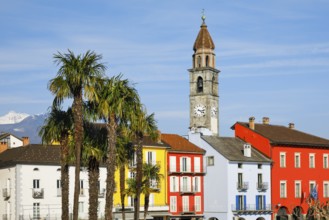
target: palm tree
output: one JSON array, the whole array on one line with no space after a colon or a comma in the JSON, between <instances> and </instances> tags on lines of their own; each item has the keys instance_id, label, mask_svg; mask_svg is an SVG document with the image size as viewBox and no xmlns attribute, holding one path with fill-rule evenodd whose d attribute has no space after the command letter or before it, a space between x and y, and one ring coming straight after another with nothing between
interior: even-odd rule
<instances>
[{"instance_id":1,"label":"palm tree","mask_svg":"<svg viewBox=\"0 0 329 220\"><path fill-rule=\"evenodd\" d=\"M44 124L41 128L39 135L42 139L42 143L51 144L54 142L60 142L60 149L61 154L60 158L61 170L61 184L62 206L62 220L69 220L69 137L71 133L73 127L73 123L72 110L68 109L67 111L63 111L57 107L53 107Z\"/></svg>"},{"instance_id":2,"label":"palm tree","mask_svg":"<svg viewBox=\"0 0 329 220\"><path fill-rule=\"evenodd\" d=\"M74 136L76 164L75 165L75 180L74 195L73 216L73 220L78 220L78 205L80 186L79 184L80 180L81 152L83 140L83 96L89 100L97 100L98 98L95 90L97 81L102 77L106 67L100 62L102 56L88 50L85 54L76 56L70 49L68 52L63 54L59 52L54 55L55 64L60 65L60 67L55 78L49 81L48 89L55 95L54 105L61 105L64 100L69 98L73 99L72 109L73 111L74 127L73 138Z\"/></svg>"},{"instance_id":3,"label":"palm tree","mask_svg":"<svg viewBox=\"0 0 329 220\"><path fill-rule=\"evenodd\" d=\"M96 124L88 122L85 122L84 125L85 136L84 141L82 152L82 160L88 168L89 193L89 204L93 204L89 206L89 220L98 220L98 208L99 182L99 167L104 157L105 148L106 144L106 131L105 127L100 124Z\"/></svg>"},{"instance_id":4,"label":"palm tree","mask_svg":"<svg viewBox=\"0 0 329 220\"><path fill-rule=\"evenodd\" d=\"M136 107L140 105L139 97L135 88L129 85L129 81L127 79L123 80L121 79L122 75L119 75L103 81L104 83L99 89L100 98L98 102L92 102L91 105L97 106L97 112L100 118L104 119L106 121L108 148L107 147L106 160L107 173L106 186L106 194L105 217L106 220L112 220L113 197L115 186L115 181L114 176L115 170L116 148L117 139L118 127L121 121L129 121L125 119L132 117L133 111Z\"/></svg>"},{"instance_id":5,"label":"palm tree","mask_svg":"<svg viewBox=\"0 0 329 220\"><path fill-rule=\"evenodd\" d=\"M158 164L144 163L143 166L143 188L142 186L144 197L144 220L146 220L146 218L149 206L149 202L150 194L153 192L159 192L160 186L160 181L163 177L163 176L160 172L160 167Z\"/></svg>"},{"instance_id":6,"label":"palm tree","mask_svg":"<svg viewBox=\"0 0 329 220\"><path fill-rule=\"evenodd\" d=\"M129 142L127 137L119 136L118 135L117 144L117 167L119 168L120 184L120 196L122 215L122 220L125 220L125 204L124 206L125 193L126 167L132 159L134 154L133 143Z\"/></svg>"},{"instance_id":7,"label":"palm tree","mask_svg":"<svg viewBox=\"0 0 329 220\"><path fill-rule=\"evenodd\" d=\"M131 121L131 129L134 134L134 137L136 141L137 139L136 155L137 159L136 176L136 195L134 201L134 220L138 220L139 218L140 200L140 196L142 188L142 179L143 175L142 171L143 167L143 155L142 151L143 147L143 139L145 134L149 135L153 140L157 139L158 133L156 122L154 118L154 114L148 115L146 114L146 110L142 109L144 108L140 108L135 110L135 117L133 121Z\"/></svg>"}]
</instances>

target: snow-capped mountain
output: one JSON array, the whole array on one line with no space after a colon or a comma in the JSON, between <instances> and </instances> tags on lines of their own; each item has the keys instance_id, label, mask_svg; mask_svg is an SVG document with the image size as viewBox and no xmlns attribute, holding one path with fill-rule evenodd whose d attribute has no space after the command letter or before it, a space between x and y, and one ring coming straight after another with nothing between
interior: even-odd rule
<instances>
[{"instance_id":1,"label":"snow-capped mountain","mask_svg":"<svg viewBox=\"0 0 329 220\"><path fill-rule=\"evenodd\" d=\"M10 112L4 116L0 116L0 133L5 132L10 133L20 138L25 137L29 137L30 139L30 143L37 144L41 143L41 139L38 134L41 127L44 123L45 118L46 120L47 114L29 115L24 113L20 113ZM16 123L12 122L15 121L16 119Z\"/></svg>"},{"instance_id":2,"label":"snow-capped mountain","mask_svg":"<svg viewBox=\"0 0 329 220\"><path fill-rule=\"evenodd\" d=\"M31 115L24 113L16 113L15 111L11 111L9 112L5 115L4 116L0 116L0 124L13 124L18 123L22 121L29 116Z\"/></svg>"}]
</instances>

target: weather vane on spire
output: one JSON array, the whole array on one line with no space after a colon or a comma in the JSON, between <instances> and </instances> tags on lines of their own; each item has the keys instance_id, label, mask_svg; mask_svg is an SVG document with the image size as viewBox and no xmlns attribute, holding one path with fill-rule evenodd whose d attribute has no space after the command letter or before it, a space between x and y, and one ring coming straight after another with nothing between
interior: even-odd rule
<instances>
[{"instance_id":1,"label":"weather vane on spire","mask_svg":"<svg viewBox=\"0 0 329 220\"><path fill-rule=\"evenodd\" d=\"M205 11L206 10L202 9L202 17L201 17L204 24L205 22L206 16L205 15Z\"/></svg>"}]
</instances>

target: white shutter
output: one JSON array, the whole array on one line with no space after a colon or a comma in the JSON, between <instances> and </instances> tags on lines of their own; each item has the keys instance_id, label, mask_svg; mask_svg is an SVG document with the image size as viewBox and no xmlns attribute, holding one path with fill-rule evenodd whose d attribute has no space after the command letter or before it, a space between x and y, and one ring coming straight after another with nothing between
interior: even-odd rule
<instances>
[{"instance_id":1,"label":"white shutter","mask_svg":"<svg viewBox=\"0 0 329 220\"><path fill-rule=\"evenodd\" d=\"M195 211L200 212L201 210L201 197L199 196L195 196Z\"/></svg>"},{"instance_id":2,"label":"white shutter","mask_svg":"<svg viewBox=\"0 0 329 220\"><path fill-rule=\"evenodd\" d=\"M187 191L190 192L191 192L191 177L187 177Z\"/></svg>"},{"instance_id":3,"label":"white shutter","mask_svg":"<svg viewBox=\"0 0 329 220\"><path fill-rule=\"evenodd\" d=\"M175 190L174 188L175 192L179 192L179 179L177 176L175 179Z\"/></svg>"},{"instance_id":4,"label":"white shutter","mask_svg":"<svg viewBox=\"0 0 329 220\"><path fill-rule=\"evenodd\" d=\"M174 192L175 188L174 190L174 184L175 178L171 176L170 179L170 192Z\"/></svg>"},{"instance_id":5,"label":"white shutter","mask_svg":"<svg viewBox=\"0 0 329 220\"><path fill-rule=\"evenodd\" d=\"M184 171L183 170L183 157L180 157L180 172Z\"/></svg>"},{"instance_id":6,"label":"white shutter","mask_svg":"<svg viewBox=\"0 0 329 220\"><path fill-rule=\"evenodd\" d=\"M154 195L152 192L149 197L149 206L153 206L154 204Z\"/></svg>"},{"instance_id":7,"label":"white shutter","mask_svg":"<svg viewBox=\"0 0 329 220\"><path fill-rule=\"evenodd\" d=\"M200 157L194 157L194 172L201 172L201 170Z\"/></svg>"},{"instance_id":8,"label":"white shutter","mask_svg":"<svg viewBox=\"0 0 329 220\"><path fill-rule=\"evenodd\" d=\"M170 196L170 211L173 212L177 212L177 207L176 209L177 205L177 197L175 196Z\"/></svg>"},{"instance_id":9,"label":"white shutter","mask_svg":"<svg viewBox=\"0 0 329 220\"><path fill-rule=\"evenodd\" d=\"M191 158L188 157L186 161L187 165L187 172L191 172Z\"/></svg>"},{"instance_id":10,"label":"white shutter","mask_svg":"<svg viewBox=\"0 0 329 220\"><path fill-rule=\"evenodd\" d=\"M149 151L146 151L146 154L144 158L145 158L145 162L148 163L149 159Z\"/></svg>"},{"instance_id":11,"label":"white shutter","mask_svg":"<svg viewBox=\"0 0 329 220\"><path fill-rule=\"evenodd\" d=\"M152 151L152 164L155 165L156 163L156 152Z\"/></svg>"},{"instance_id":12,"label":"white shutter","mask_svg":"<svg viewBox=\"0 0 329 220\"><path fill-rule=\"evenodd\" d=\"M169 160L170 164L170 172L176 172L176 156L170 156L170 162Z\"/></svg>"},{"instance_id":13,"label":"white shutter","mask_svg":"<svg viewBox=\"0 0 329 220\"><path fill-rule=\"evenodd\" d=\"M188 212L189 210L189 196L183 196L182 200L183 204L183 212Z\"/></svg>"}]
</instances>

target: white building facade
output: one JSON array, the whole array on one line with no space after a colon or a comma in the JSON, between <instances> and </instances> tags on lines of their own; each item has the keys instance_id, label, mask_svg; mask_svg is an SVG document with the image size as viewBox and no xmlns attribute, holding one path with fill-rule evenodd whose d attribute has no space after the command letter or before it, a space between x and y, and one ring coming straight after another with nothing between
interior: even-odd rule
<instances>
[{"instance_id":1,"label":"white building facade","mask_svg":"<svg viewBox=\"0 0 329 220\"><path fill-rule=\"evenodd\" d=\"M30 145L28 146L8 150L0 155L0 185L2 192L2 197L0 200L0 215L3 220L34 219L61 219L61 185L60 180L61 174L59 160L56 161L56 156L47 160L46 157L51 155L41 155L49 153L47 148L55 148L50 150L53 152L60 149L58 147L35 146ZM88 192L89 188L88 183L88 172L85 170L81 170L79 206L79 218L84 219L88 219ZM99 217L104 216L105 198L105 191L106 169L103 167L100 168L100 178L99 185L100 189L99 198ZM70 166L69 173L70 177L69 200L69 212L73 213L74 176L75 168ZM9 161L11 157L15 157L15 160ZM5 156L9 159L6 162Z\"/></svg>"},{"instance_id":2,"label":"white building facade","mask_svg":"<svg viewBox=\"0 0 329 220\"><path fill-rule=\"evenodd\" d=\"M251 220L260 219L270 220L272 211L271 202L270 170L271 166L271 161L249 145L238 139L229 137L220 137L211 135L210 131L202 128L202 132L192 131L189 134L189 141L206 150L204 161L206 169L206 174L204 178L204 215L206 220L210 219L227 220Z\"/></svg>"}]
</instances>

